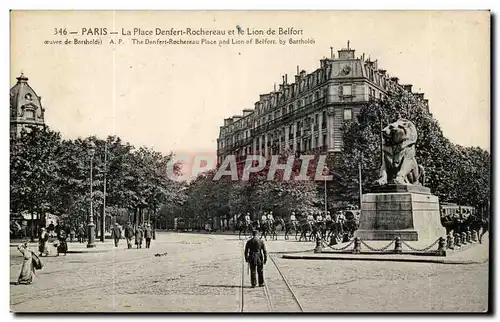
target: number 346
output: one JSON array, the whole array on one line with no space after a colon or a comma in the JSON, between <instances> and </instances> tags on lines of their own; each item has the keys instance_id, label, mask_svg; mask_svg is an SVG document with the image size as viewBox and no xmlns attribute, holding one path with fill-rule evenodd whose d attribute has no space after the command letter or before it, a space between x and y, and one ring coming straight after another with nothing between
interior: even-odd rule
<instances>
[{"instance_id":1,"label":"number 346","mask_svg":"<svg viewBox=\"0 0 500 322\"><path fill-rule=\"evenodd\" d=\"M67 35L67 31L66 28L54 28L54 35Z\"/></svg>"}]
</instances>

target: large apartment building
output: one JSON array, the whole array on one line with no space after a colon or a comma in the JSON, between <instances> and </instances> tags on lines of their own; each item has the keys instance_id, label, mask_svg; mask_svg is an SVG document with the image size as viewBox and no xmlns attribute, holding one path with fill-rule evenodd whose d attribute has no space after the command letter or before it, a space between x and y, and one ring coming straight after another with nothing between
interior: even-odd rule
<instances>
[{"instance_id":1,"label":"large apartment building","mask_svg":"<svg viewBox=\"0 0 500 322\"><path fill-rule=\"evenodd\" d=\"M310 74L298 69L292 84L288 82L287 75L283 75L283 82L269 94L261 94L253 109L244 109L242 114L225 119L217 141L217 154L219 165L227 155L236 155L237 160L243 160L246 155L257 154L267 157L287 151L297 154L340 151L342 144L342 135L341 130L343 122L351 119L358 113L362 106L369 103L371 99L383 98L387 91L398 86L410 92L413 85L400 85L397 77L390 77L386 71L378 68L376 61L355 56L355 50L350 48L349 43L347 48L339 50L336 58L332 48L330 58L321 59L319 68ZM418 97L428 106L428 102L422 93L413 93Z\"/></svg>"},{"instance_id":2,"label":"large apartment building","mask_svg":"<svg viewBox=\"0 0 500 322\"><path fill-rule=\"evenodd\" d=\"M18 137L23 129L29 129L31 127L45 127L44 114L45 110L42 106L41 101L41 96L38 96L28 83L28 78L22 74L17 78L17 82L10 90L10 133L11 137Z\"/></svg>"}]
</instances>

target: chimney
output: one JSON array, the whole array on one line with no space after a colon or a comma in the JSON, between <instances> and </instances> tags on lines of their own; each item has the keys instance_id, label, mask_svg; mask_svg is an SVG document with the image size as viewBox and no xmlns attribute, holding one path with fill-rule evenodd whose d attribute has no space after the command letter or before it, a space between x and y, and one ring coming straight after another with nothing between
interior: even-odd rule
<instances>
[{"instance_id":1,"label":"chimney","mask_svg":"<svg viewBox=\"0 0 500 322\"><path fill-rule=\"evenodd\" d=\"M414 95L420 100L424 100L424 95L426 94L422 93L415 93Z\"/></svg>"},{"instance_id":2,"label":"chimney","mask_svg":"<svg viewBox=\"0 0 500 322\"><path fill-rule=\"evenodd\" d=\"M288 84L287 75L286 73L285 76L285 84Z\"/></svg>"},{"instance_id":3,"label":"chimney","mask_svg":"<svg viewBox=\"0 0 500 322\"><path fill-rule=\"evenodd\" d=\"M330 57L333 61L334 57L334 54L333 47L330 47L331 55L330 56L332 57Z\"/></svg>"},{"instance_id":4,"label":"chimney","mask_svg":"<svg viewBox=\"0 0 500 322\"><path fill-rule=\"evenodd\" d=\"M342 49L338 51L338 58L340 60L348 60L355 59L355 50L353 49L349 49Z\"/></svg>"},{"instance_id":5,"label":"chimney","mask_svg":"<svg viewBox=\"0 0 500 322\"><path fill-rule=\"evenodd\" d=\"M243 112L243 116L245 117L251 114L252 112L253 114L253 110L251 109L244 109Z\"/></svg>"},{"instance_id":6,"label":"chimney","mask_svg":"<svg viewBox=\"0 0 500 322\"><path fill-rule=\"evenodd\" d=\"M296 70L297 70L296 74L299 75L299 67L297 64Z\"/></svg>"},{"instance_id":7,"label":"chimney","mask_svg":"<svg viewBox=\"0 0 500 322\"><path fill-rule=\"evenodd\" d=\"M300 77L302 77L300 78L305 77L306 73L306 71L305 70L301 70L300 73Z\"/></svg>"},{"instance_id":8,"label":"chimney","mask_svg":"<svg viewBox=\"0 0 500 322\"><path fill-rule=\"evenodd\" d=\"M384 76L386 75L386 70L380 69L378 70L379 74L380 74Z\"/></svg>"},{"instance_id":9,"label":"chimney","mask_svg":"<svg viewBox=\"0 0 500 322\"><path fill-rule=\"evenodd\" d=\"M412 91L412 85L410 84L405 84L407 85L403 85L403 88L407 91L411 93Z\"/></svg>"},{"instance_id":10,"label":"chimney","mask_svg":"<svg viewBox=\"0 0 500 322\"><path fill-rule=\"evenodd\" d=\"M398 84L399 78L397 77L391 77L390 80L397 84Z\"/></svg>"}]
</instances>

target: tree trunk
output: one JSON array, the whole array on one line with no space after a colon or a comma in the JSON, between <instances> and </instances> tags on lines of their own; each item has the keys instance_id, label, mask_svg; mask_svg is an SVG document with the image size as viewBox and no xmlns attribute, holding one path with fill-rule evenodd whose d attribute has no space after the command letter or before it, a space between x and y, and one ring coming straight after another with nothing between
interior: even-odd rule
<instances>
[{"instance_id":1,"label":"tree trunk","mask_svg":"<svg viewBox=\"0 0 500 322\"><path fill-rule=\"evenodd\" d=\"M35 215L32 209L31 212L31 221L30 238L31 242L34 242L35 232L35 222L34 217Z\"/></svg>"}]
</instances>

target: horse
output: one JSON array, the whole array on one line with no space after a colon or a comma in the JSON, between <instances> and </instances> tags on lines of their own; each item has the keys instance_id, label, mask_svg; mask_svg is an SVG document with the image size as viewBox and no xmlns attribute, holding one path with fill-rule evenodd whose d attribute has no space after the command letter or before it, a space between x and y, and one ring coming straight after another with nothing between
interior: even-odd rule
<instances>
[{"instance_id":1,"label":"horse","mask_svg":"<svg viewBox=\"0 0 500 322\"><path fill-rule=\"evenodd\" d=\"M268 233L270 235L272 240L276 240L277 238L276 227L278 223L277 221L273 221L272 223L268 220L267 220L262 223L261 224L261 239L263 236L266 241Z\"/></svg>"},{"instance_id":2,"label":"horse","mask_svg":"<svg viewBox=\"0 0 500 322\"><path fill-rule=\"evenodd\" d=\"M241 238L241 233L243 232L245 239L247 235L247 231L250 235L252 233L253 227L252 223L248 223L245 221L238 221L238 227L239 233L238 235L240 240Z\"/></svg>"},{"instance_id":3,"label":"horse","mask_svg":"<svg viewBox=\"0 0 500 322\"><path fill-rule=\"evenodd\" d=\"M283 218L281 218L280 217L279 222L283 228L283 229L285 232L284 236L285 240L288 240L289 238L289 232L290 234L293 230L294 231L296 235L298 230L296 223L295 225L291 220L289 220L285 222ZM297 240L297 235L296 238Z\"/></svg>"},{"instance_id":4,"label":"horse","mask_svg":"<svg viewBox=\"0 0 500 322\"><path fill-rule=\"evenodd\" d=\"M298 240L301 241L303 237L306 242L307 240L311 241L313 236L317 238L318 231L317 226L310 222L303 222L299 224L299 228L296 233L296 237L300 231L300 236ZM307 232L310 232L309 237L307 237Z\"/></svg>"}]
</instances>

